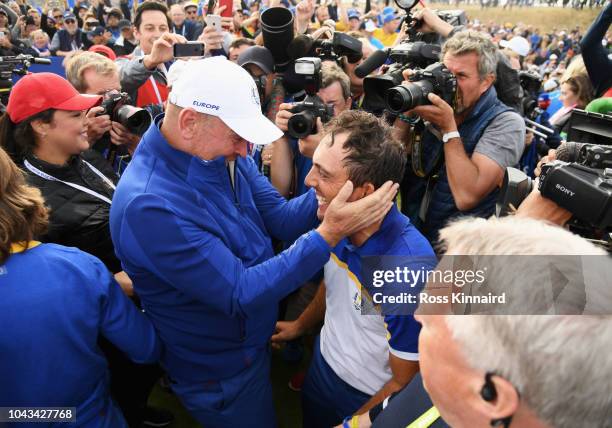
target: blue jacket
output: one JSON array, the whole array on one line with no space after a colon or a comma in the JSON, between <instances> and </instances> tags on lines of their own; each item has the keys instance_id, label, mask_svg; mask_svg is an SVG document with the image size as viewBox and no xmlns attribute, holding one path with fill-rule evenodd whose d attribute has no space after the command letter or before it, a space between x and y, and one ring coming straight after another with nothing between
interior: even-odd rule
<instances>
[{"instance_id":1,"label":"blue jacket","mask_svg":"<svg viewBox=\"0 0 612 428\"><path fill-rule=\"evenodd\" d=\"M423 232L431 242L438 240L438 231L452 219L463 215L467 216L488 217L493 214L498 193L497 189L485 197L477 206L470 210L461 212L457 207L451 191L445 166L443 163L438 174L438 179L431 191L431 200L427 212ZM512 110L498 99L495 88L491 86L480 98L468 116L458 128L464 148L468 156L471 157L483 133L492 120L500 114ZM433 165L437 152L443 150L442 143L430 132L426 130L423 134L424 159L429 166ZM424 180L413 176L412 184L416 190L419 186L423 190Z\"/></svg>"},{"instance_id":2,"label":"blue jacket","mask_svg":"<svg viewBox=\"0 0 612 428\"><path fill-rule=\"evenodd\" d=\"M291 248L274 257L270 235L285 241L296 239L315 225L317 204L313 191L287 202L258 171L251 157L236 159L234 190L231 184L225 157L204 161L172 148L158 129L164 116L159 116L141 141L115 192L110 216L111 232L117 254L134 284L135 289L167 349L161 361L171 377L179 382L196 382L229 378L249 366L255 355L266 348L277 319L277 303L285 296L300 286L328 261L331 248L315 230L299 238Z\"/></svg>"},{"instance_id":3,"label":"blue jacket","mask_svg":"<svg viewBox=\"0 0 612 428\"><path fill-rule=\"evenodd\" d=\"M109 392L107 362L96 342L100 333L136 362L145 363L157 361L161 348L153 326L124 294L102 262L92 256L77 249L53 244L41 244L25 251L12 254L4 265L0 265L0 386L0 406L76 407L78 426L92 428L128 428L119 409L113 404ZM51 423L17 423L17 427L28 426L36 427L57 426Z\"/></svg>"}]
</instances>

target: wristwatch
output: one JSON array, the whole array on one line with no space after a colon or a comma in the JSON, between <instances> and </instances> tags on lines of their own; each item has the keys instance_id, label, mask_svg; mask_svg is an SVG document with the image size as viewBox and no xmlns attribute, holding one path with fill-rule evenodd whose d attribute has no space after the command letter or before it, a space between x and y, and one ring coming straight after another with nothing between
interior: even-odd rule
<instances>
[{"instance_id":1,"label":"wristwatch","mask_svg":"<svg viewBox=\"0 0 612 428\"><path fill-rule=\"evenodd\" d=\"M443 143L447 143L450 139L455 138L460 138L460 133L457 131L453 131L451 132L450 132L443 134L442 139Z\"/></svg>"}]
</instances>

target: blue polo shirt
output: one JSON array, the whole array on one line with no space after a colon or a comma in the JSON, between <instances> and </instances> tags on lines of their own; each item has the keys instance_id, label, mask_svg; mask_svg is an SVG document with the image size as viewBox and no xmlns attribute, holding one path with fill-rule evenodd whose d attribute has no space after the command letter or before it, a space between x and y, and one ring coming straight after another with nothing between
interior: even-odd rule
<instances>
[{"instance_id":1,"label":"blue polo shirt","mask_svg":"<svg viewBox=\"0 0 612 428\"><path fill-rule=\"evenodd\" d=\"M406 267L416 271L432 269L438 264L434 251L427 240L394 205L378 229L360 248L353 245L345 238L334 248L330 259L325 266L326 308L325 320L321 335L321 353L327 363L342 380L362 392L373 396L392 376L386 356L390 353L403 360L418 361L418 337L421 325L410 315L394 315L382 313L372 299L371 278L366 278L363 274L376 269L392 270ZM417 293L424 284L420 281L412 291Z\"/></svg>"}]
</instances>

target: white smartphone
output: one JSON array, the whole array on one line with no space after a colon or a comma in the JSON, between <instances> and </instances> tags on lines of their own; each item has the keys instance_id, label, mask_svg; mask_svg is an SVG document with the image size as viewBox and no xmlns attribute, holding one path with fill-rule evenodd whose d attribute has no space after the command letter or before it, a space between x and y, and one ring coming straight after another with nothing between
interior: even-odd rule
<instances>
[{"instance_id":1,"label":"white smartphone","mask_svg":"<svg viewBox=\"0 0 612 428\"><path fill-rule=\"evenodd\" d=\"M204 18L205 21L207 26L211 26L217 30L218 32L222 32L221 20L221 16L217 15L206 15Z\"/></svg>"}]
</instances>

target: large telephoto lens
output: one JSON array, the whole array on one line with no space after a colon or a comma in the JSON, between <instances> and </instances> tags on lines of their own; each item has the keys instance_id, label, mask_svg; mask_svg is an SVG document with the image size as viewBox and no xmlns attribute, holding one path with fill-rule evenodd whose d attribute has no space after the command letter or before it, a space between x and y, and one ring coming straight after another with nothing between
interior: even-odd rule
<instances>
[{"instance_id":1,"label":"large telephoto lens","mask_svg":"<svg viewBox=\"0 0 612 428\"><path fill-rule=\"evenodd\" d=\"M433 84L428 80L421 80L416 82L412 82L405 85L399 85L387 90L385 97L386 109L392 113L399 114L420 105L429 104L427 97L428 94L433 91Z\"/></svg>"},{"instance_id":2,"label":"large telephoto lens","mask_svg":"<svg viewBox=\"0 0 612 428\"><path fill-rule=\"evenodd\" d=\"M305 111L292 115L288 122L288 132L290 136L300 139L312 134L315 127L316 121L314 115L309 111Z\"/></svg>"},{"instance_id":3,"label":"large telephoto lens","mask_svg":"<svg viewBox=\"0 0 612 428\"><path fill-rule=\"evenodd\" d=\"M116 121L120 123L128 129L128 131L136 135L141 136L147 131L152 121L151 116L147 110L129 105L122 105L117 112L117 119Z\"/></svg>"}]
</instances>

